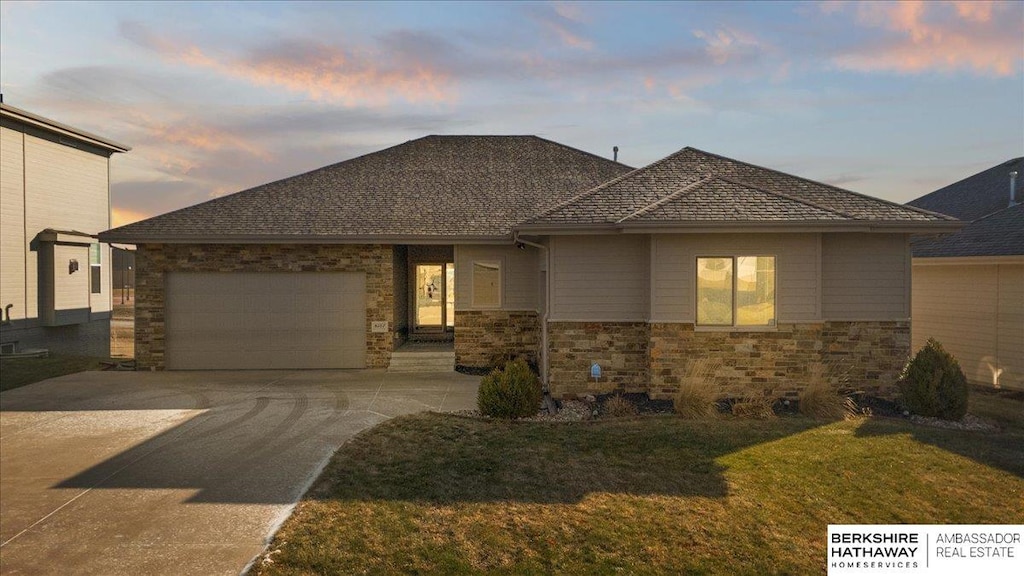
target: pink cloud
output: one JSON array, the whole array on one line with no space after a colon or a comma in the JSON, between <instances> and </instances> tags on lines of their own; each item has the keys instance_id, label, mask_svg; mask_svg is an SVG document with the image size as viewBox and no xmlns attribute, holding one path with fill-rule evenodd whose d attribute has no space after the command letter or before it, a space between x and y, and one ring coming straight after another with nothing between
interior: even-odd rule
<instances>
[{"instance_id":1,"label":"pink cloud","mask_svg":"<svg viewBox=\"0 0 1024 576\"><path fill-rule=\"evenodd\" d=\"M912 73L965 70L997 76L1008 76L1016 73L1023 57L1020 42L1021 34L1019 4L983 2L923 2L918 0L899 2L869 2L857 4L855 18L861 26L883 31L880 37L838 55L834 60L840 67L860 71L890 71ZM1011 11L1007 19L993 18L994 12Z\"/></svg>"},{"instance_id":2,"label":"pink cloud","mask_svg":"<svg viewBox=\"0 0 1024 576\"><path fill-rule=\"evenodd\" d=\"M119 207L113 207L111 215L112 223L112 227L118 227L146 219L152 216L153 214L143 212Z\"/></svg>"},{"instance_id":3,"label":"pink cloud","mask_svg":"<svg viewBox=\"0 0 1024 576\"><path fill-rule=\"evenodd\" d=\"M304 93L314 100L334 101L348 105L385 103L396 98L411 102L443 102L455 100L456 95L449 75L426 62L404 60L399 63L390 62L386 54L363 52L315 42L300 42L286 43L242 57L213 55L197 46L158 35L139 23L122 23L122 34L137 43L155 51L166 60L191 67L209 69L225 76L241 79L260 86L280 87L292 92Z\"/></svg>"},{"instance_id":4,"label":"pink cloud","mask_svg":"<svg viewBox=\"0 0 1024 576\"><path fill-rule=\"evenodd\" d=\"M706 42L705 51L716 65L726 64L729 60L752 51L759 51L765 48L761 42L751 34L741 31L728 28L721 28L711 32L697 30L693 31L694 36Z\"/></svg>"}]
</instances>

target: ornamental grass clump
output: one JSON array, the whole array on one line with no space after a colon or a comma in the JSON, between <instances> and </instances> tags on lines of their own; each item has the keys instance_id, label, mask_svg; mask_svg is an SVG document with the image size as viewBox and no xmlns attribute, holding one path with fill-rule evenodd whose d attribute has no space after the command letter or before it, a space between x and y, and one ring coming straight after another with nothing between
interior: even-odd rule
<instances>
[{"instance_id":1,"label":"ornamental grass clump","mask_svg":"<svg viewBox=\"0 0 1024 576\"><path fill-rule=\"evenodd\" d=\"M616 394L606 400L603 406L604 412L608 417L616 418L623 417L636 416L639 412L637 406L620 394Z\"/></svg>"},{"instance_id":2,"label":"ornamental grass clump","mask_svg":"<svg viewBox=\"0 0 1024 576\"><path fill-rule=\"evenodd\" d=\"M898 386L902 403L909 412L920 416L937 417L944 420L960 421L967 412L968 398L968 387L966 378L957 361L952 355L945 351L939 342L934 339L929 339L926 344L903 369L898 382Z\"/></svg>"},{"instance_id":3,"label":"ornamental grass clump","mask_svg":"<svg viewBox=\"0 0 1024 576\"><path fill-rule=\"evenodd\" d=\"M798 394L799 410L803 415L816 419L824 420L843 419L849 412L849 406L846 398L841 395L826 382L822 380L815 380Z\"/></svg>"},{"instance_id":4,"label":"ornamental grass clump","mask_svg":"<svg viewBox=\"0 0 1024 576\"><path fill-rule=\"evenodd\" d=\"M497 418L514 419L537 415L543 396L542 386L539 379L524 359L517 359L505 364L503 369L496 369L482 379L478 392L477 404L481 414Z\"/></svg>"},{"instance_id":5,"label":"ornamental grass clump","mask_svg":"<svg viewBox=\"0 0 1024 576\"><path fill-rule=\"evenodd\" d=\"M733 415L737 417L751 419L770 419L776 417L773 407L775 402L774 398L754 391L750 391L736 400L731 409Z\"/></svg>"}]
</instances>

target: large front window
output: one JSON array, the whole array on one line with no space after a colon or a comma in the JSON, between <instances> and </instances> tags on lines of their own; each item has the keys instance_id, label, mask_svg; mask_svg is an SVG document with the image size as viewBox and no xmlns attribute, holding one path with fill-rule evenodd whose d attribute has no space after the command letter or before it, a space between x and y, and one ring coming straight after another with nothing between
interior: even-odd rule
<instances>
[{"instance_id":1,"label":"large front window","mask_svg":"<svg viewBox=\"0 0 1024 576\"><path fill-rule=\"evenodd\" d=\"M775 307L775 256L731 256L727 257L697 257L697 324L705 326L774 326L776 322Z\"/></svg>"}]
</instances>

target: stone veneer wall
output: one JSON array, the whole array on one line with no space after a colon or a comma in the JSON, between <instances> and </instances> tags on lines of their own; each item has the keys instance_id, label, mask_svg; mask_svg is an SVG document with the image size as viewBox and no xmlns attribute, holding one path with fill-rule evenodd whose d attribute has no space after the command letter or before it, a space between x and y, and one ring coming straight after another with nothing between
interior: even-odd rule
<instances>
[{"instance_id":1,"label":"stone veneer wall","mask_svg":"<svg viewBox=\"0 0 1024 576\"><path fill-rule=\"evenodd\" d=\"M372 333L370 327L372 321L387 321L389 328L393 326L393 267L392 247L384 245L198 244L141 244L136 249L135 352L138 368L164 369L165 315L164 301L165 277L166 272L366 272L366 306L367 366L375 368L388 367L393 344L392 332Z\"/></svg>"},{"instance_id":2,"label":"stone veneer wall","mask_svg":"<svg viewBox=\"0 0 1024 576\"><path fill-rule=\"evenodd\" d=\"M774 397L794 397L815 378L824 377L834 386L859 390L885 397L894 396L896 380L910 354L910 323L905 321L866 322L830 322L811 324L780 324L775 331L751 332L695 331L693 324L652 324L650 347L650 394L654 397L671 398L694 367L694 360L708 358L713 368L712 377L724 396L737 396L752 389Z\"/></svg>"},{"instance_id":3,"label":"stone veneer wall","mask_svg":"<svg viewBox=\"0 0 1024 576\"><path fill-rule=\"evenodd\" d=\"M554 397L570 397L580 393L601 393L614 391L633 392L647 391L649 386L649 362L648 347L650 340L650 325L645 322L550 322L548 328L549 356L549 387ZM589 378L591 366L595 361L601 366L602 374L600 381L596 382Z\"/></svg>"},{"instance_id":4,"label":"stone veneer wall","mask_svg":"<svg viewBox=\"0 0 1024 576\"><path fill-rule=\"evenodd\" d=\"M523 355L533 362L538 362L540 347L540 324L536 311L478 310L455 310L455 337L454 346L457 365L473 367L489 367L497 354Z\"/></svg>"}]
</instances>

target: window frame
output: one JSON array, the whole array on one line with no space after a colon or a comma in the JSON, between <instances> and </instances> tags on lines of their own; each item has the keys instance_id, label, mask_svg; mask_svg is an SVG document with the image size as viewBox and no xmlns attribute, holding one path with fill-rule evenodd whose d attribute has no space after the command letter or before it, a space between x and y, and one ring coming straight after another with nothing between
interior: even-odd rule
<instances>
[{"instance_id":1,"label":"window frame","mask_svg":"<svg viewBox=\"0 0 1024 576\"><path fill-rule=\"evenodd\" d=\"M103 244L98 242L90 245L89 251L90 275L90 294L102 294L103 249ZM96 258L97 262L93 264L93 251L94 247L96 251Z\"/></svg>"},{"instance_id":2,"label":"window frame","mask_svg":"<svg viewBox=\"0 0 1024 576\"><path fill-rule=\"evenodd\" d=\"M778 322L778 255L773 253L744 253L742 254L699 254L695 256L693 263L694 278L693 283L693 296L694 302L693 317L694 327L699 330L740 331L768 331L777 330ZM737 324L738 318L737 288L739 276L739 265L737 261L741 258L773 258L773 282L774 286L772 304L774 316L770 324ZM732 263L732 324L699 324L699 312L698 308L700 305L698 268L700 259L730 259Z\"/></svg>"},{"instance_id":3,"label":"window frame","mask_svg":"<svg viewBox=\"0 0 1024 576\"><path fill-rule=\"evenodd\" d=\"M498 309L502 308L503 298L503 264L502 260L486 259L472 260L470 263L470 300L471 308L476 309ZM475 269L478 264L482 266L489 266L494 267L497 271L498 276L497 281L497 302L493 304L483 304L478 302Z\"/></svg>"}]
</instances>

